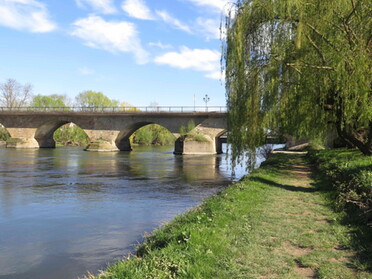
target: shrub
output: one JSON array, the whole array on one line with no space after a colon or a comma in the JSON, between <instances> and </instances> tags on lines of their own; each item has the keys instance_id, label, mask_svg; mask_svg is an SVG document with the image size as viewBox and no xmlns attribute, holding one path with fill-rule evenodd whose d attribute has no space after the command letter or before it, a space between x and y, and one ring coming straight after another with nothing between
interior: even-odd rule
<instances>
[{"instance_id":1,"label":"shrub","mask_svg":"<svg viewBox=\"0 0 372 279\"><path fill-rule=\"evenodd\" d=\"M355 210L355 209L359 211L363 217L363 220L368 222L372 220L372 156L362 156L358 150L338 149L334 149L332 150L322 150L309 152L310 159L317 165L318 169L330 179L332 186L336 189L337 195L337 207Z\"/></svg>"},{"instance_id":2,"label":"shrub","mask_svg":"<svg viewBox=\"0 0 372 279\"><path fill-rule=\"evenodd\" d=\"M8 132L4 127L0 127L0 141L7 141L10 137L9 133Z\"/></svg>"},{"instance_id":3,"label":"shrub","mask_svg":"<svg viewBox=\"0 0 372 279\"><path fill-rule=\"evenodd\" d=\"M190 141L207 142L210 140L205 136L201 134L196 130L195 129L195 124L193 120L190 120L187 125L187 127L183 126L181 126L180 131L181 139L185 141Z\"/></svg>"},{"instance_id":4,"label":"shrub","mask_svg":"<svg viewBox=\"0 0 372 279\"><path fill-rule=\"evenodd\" d=\"M85 145L89 143L89 138L83 129L75 125L70 127L68 123L55 131L54 135L54 139L58 144L65 145L71 144L76 145Z\"/></svg>"},{"instance_id":5,"label":"shrub","mask_svg":"<svg viewBox=\"0 0 372 279\"><path fill-rule=\"evenodd\" d=\"M151 124L153 125L148 125L143 127L139 129L133 134L132 138L132 142L134 143L148 145L152 144L161 145L170 145L174 143L175 139L174 135L168 130L165 128L161 126L156 124Z\"/></svg>"}]
</instances>

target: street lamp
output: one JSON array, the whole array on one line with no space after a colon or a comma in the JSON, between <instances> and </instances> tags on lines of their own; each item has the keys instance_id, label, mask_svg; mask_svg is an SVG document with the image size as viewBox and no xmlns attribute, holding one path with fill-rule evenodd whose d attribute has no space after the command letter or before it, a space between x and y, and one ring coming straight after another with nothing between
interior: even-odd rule
<instances>
[{"instance_id":1,"label":"street lamp","mask_svg":"<svg viewBox=\"0 0 372 279\"><path fill-rule=\"evenodd\" d=\"M208 110L207 104L210 100L209 96L206 94L204 98L203 96L203 101L205 102L206 110L207 112Z\"/></svg>"}]
</instances>

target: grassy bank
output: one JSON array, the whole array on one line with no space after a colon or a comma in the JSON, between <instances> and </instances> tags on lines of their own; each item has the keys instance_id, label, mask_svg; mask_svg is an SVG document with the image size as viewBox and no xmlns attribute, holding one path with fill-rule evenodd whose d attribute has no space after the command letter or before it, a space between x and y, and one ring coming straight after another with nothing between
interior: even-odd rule
<instances>
[{"instance_id":1,"label":"grassy bank","mask_svg":"<svg viewBox=\"0 0 372 279\"><path fill-rule=\"evenodd\" d=\"M137 256L112 265L105 271L93 278L270 278L371 278L370 253L371 235L355 226L342 224L345 214L333 210L332 194L323 177L313 176L304 156L299 155L275 154L264 165L240 182L232 185L217 195L210 198L200 206L185 214L177 217L169 224L155 231L137 250Z\"/></svg>"},{"instance_id":2,"label":"grassy bank","mask_svg":"<svg viewBox=\"0 0 372 279\"><path fill-rule=\"evenodd\" d=\"M363 156L360 151L353 149L348 149L336 149L315 151L311 151L308 156L312 162L316 165L318 171L328 178L329 184L335 191L335 204L339 210L346 210L353 221L372 225L372 157L368 156Z\"/></svg>"}]
</instances>

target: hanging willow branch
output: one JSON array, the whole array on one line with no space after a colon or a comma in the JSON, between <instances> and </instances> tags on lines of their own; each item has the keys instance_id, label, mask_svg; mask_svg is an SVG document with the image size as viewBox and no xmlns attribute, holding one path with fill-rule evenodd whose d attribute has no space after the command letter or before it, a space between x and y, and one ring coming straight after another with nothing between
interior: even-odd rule
<instances>
[{"instance_id":1,"label":"hanging willow branch","mask_svg":"<svg viewBox=\"0 0 372 279\"><path fill-rule=\"evenodd\" d=\"M315 138L325 138L331 129L338 130L341 137L347 138L365 154L372 154L369 129L372 117L371 68L370 30L372 26L370 14L372 14L371 6L367 0L336 0L332 1L304 0L248 0L237 2L235 10L227 18L225 23L226 33L226 43L223 47L222 61L226 74L226 94L228 110L229 139L232 153L231 159L235 163L244 160L247 152L251 160L256 147L264 144L266 135L270 133L287 134L298 137ZM326 106L331 106L333 110L325 110ZM345 29L345 22L350 29ZM332 128L329 123L334 123ZM337 128L335 123L340 123Z\"/></svg>"}]
</instances>

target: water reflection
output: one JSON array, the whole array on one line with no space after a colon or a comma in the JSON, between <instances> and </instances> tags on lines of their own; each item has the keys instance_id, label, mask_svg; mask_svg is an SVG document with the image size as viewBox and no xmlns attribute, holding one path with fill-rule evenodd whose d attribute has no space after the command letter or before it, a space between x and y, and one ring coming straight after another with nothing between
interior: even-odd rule
<instances>
[{"instance_id":1,"label":"water reflection","mask_svg":"<svg viewBox=\"0 0 372 279\"><path fill-rule=\"evenodd\" d=\"M157 226L198 203L206 197L219 190L231 179L227 164L223 155L215 156L176 156L172 155L173 147L143 147L129 153L89 153L77 148L66 148L31 150L22 150L0 149L0 278L39 278L75 278L89 270L95 272L106 264L128 253L145 232L150 232Z\"/></svg>"}]
</instances>

